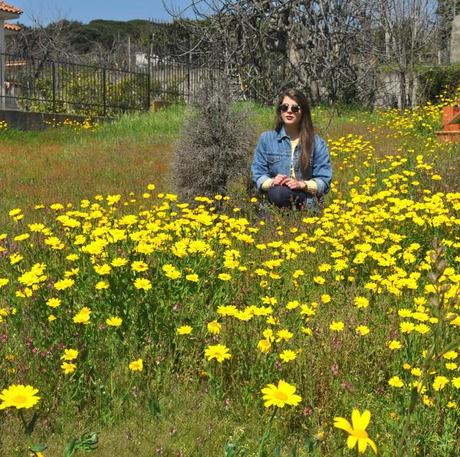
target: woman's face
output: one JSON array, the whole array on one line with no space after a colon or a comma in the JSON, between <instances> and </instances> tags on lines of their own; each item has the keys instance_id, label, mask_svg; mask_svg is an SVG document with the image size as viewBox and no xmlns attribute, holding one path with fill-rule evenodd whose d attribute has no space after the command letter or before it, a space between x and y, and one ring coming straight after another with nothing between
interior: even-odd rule
<instances>
[{"instance_id":1,"label":"woman's face","mask_svg":"<svg viewBox=\"0 0 460 457\"><path fill-rule=\"evenodd\" d=\"M299 128L301 119L302 117L302 113L300 107L297 102L293 99L285 95L281 104L281 117L283 122L285 126L293 128Z\"/></svg>"}]
</instances>

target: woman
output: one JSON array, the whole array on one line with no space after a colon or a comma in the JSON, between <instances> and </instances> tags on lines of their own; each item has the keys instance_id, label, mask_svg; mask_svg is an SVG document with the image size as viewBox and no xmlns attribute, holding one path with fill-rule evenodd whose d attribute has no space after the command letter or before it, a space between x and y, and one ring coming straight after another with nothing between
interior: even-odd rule
<instances>
[{"instance_id":1,"label":"woman","mask_svg":"<svg viewBox=\"0 0 460 457\"><path fill-rule=\"evenodd\" d=\"M276 123L275 130L262 133L257 144L251 169L253 179L258 191L265 192L270 203L282 208L302 208L319 209L314 203L329 191L332 175L332 170L329 153L325 141L314 132L308 100L304 94L294 89L286 89L279 97L276 115Z\"/></svg>"}]
</instances>

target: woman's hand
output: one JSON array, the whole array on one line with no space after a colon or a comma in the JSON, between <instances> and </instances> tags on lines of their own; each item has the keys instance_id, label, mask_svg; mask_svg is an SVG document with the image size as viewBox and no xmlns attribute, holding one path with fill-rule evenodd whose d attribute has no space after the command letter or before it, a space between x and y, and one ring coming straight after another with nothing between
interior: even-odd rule
<instances>
[{"instance_id":1,"label":"woman's hand","mask_svg":"<svg viewBox=\"0 0 460 457\"><path fill-rule=\"evenodd\" d=\"M273 182L272 184L273 186L277 186L284 185L286 181L287 180L289 179L288 176L279 174L273 178Z\"/></svg>"},{"instance_id":2,"label":"woman's hand","mask_svg":"<svg viewBox=\"0 0 460 457\"><path fill-rule=\"evenodd\" d=\"M292 190L304 190L306 187L306 185L304 181L299 181L292 178L288 178L282 183Z\"/></svg>"}]
</instances>

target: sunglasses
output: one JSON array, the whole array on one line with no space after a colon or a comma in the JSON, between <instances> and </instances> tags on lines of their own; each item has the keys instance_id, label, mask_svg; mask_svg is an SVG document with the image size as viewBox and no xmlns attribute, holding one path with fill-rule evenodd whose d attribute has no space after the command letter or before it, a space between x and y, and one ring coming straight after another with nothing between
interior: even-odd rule
<instances>
[{"instance_id":1,"label":"sunglasses","mask_svg":"<svg viewBox=\"0 0 460 457\"><path fill-rule=\"evenodd\" d=\"M284 103L286 104L281 104L279 107L280 111L284 113L288 111L290 108L292 113L296 113L300 111L301 109L301 107L300 106L296 104L291 105Z\"/></svg>"}]
</instances>

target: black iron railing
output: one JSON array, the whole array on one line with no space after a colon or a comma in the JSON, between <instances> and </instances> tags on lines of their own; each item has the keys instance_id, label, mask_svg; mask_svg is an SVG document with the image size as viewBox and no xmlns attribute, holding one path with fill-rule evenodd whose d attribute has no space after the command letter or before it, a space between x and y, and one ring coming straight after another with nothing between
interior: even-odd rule
<instances>
[{"instance_id":1,"label":"black iron railing","mask_svg":"<svg viewBox=\"0 0 460 457\"><path fill-rule=\"evenodd\" d=\"M7 54L0 54L5 72L3 89L0 93L0 109L16 109L27 111L80 114L98 116L113 116L123 112L148 110L154 100L181 102L186 102L196 93L203 81L209 77L219 78L219 70L200 66L195 66L191 63L172 59L166 57L146 56L136 65L136 71L102 67Z\"/></svg>"}]
</instances>

